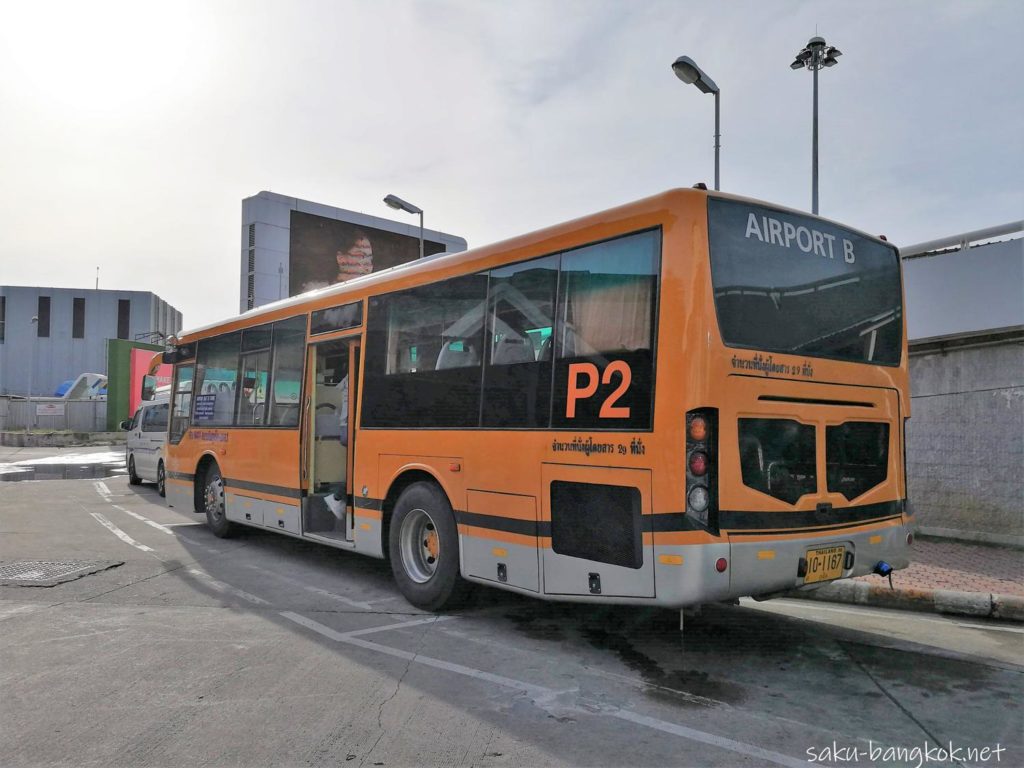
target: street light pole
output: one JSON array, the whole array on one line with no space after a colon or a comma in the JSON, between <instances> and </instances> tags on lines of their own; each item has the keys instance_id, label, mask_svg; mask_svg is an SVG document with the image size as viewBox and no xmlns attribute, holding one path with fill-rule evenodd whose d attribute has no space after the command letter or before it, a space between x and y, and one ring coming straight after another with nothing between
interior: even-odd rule
<instances>
[{"instance_id":1,"label":"street light pole","mask_svg":"<svg viewBox=\"0 0 1024 768\"><path fill-rule=\"evenodd\" d=\"M715 153L715 176L714 187L716 191L720 191L720 163L719 165L720 156L720 91L715 90L715 145L714 149Z\"/></svg>"},{"instance_id":2,"label":"street light pole","mask_svg":"<svg viewBox=\"0 0 1024 768\"><path fill-rule=\"evenodd\" d=\"M819 202L818 185L818 69L817 67L812 70L813 74L813 108L812 131L812 214L818 214L818 200Z\"/></svg>"},{"instance_id":3,"label":"street light pole","mask_svg":"<svg viewBox=\"0 0 1024 768\"><path fill-rule=\"evenodd\" d=\"M422 209L419 212L419 258L424 259L424 215Z\"/></svg>"},{"instance_id":4,"label":"street light pole","mask_svg":"<svg viewBox=\"0 0 1024 768\"><path fill-rule=\"evenodd\" d=\"M804 68L811 69L813 76L813 106L812 129L812 213L817 215L819 210L818 205L818 192L819 188L818 177L818 71L824 67L832 67L838 63L838 57L842 55L841 51L833 46L827 46L826 41L821 37L816 36L811 38L806 46L796 54L795 60L790 65L793 70Z\"/></svg>"},{"instance_id":5,"label":"street light pole","mask_svg":"<svg viewBox=\"0 0 1024 768\"><path fill-rule=\"evenodd\" d=\"M720 189L720 166L719 162L720 152L720 92L718 87L712 79L688 56L679 56L672 65L673 71L682 82L694 85L705 94L713 92L715 99L715 182L714 187L716 191Z\"/></svg>"},{"instance_id":6,"label":"street light pole","mask_svg":"<svg viewBox=\"0 0 1024 768\"><path fill-rule=\"evenodd\" d=\"M35 410L32 401L33 379L36 341L37 333L36 329L38 322L38 316L33 316L30 321L30 326L33 331L33 335L30 348L30 362L28 384L28 405L30 413L29 416L29 429L35 429Z\"/></svg>"},{"instance_id":7,"label":"street light pole","mask_svg":"<svg viewBox=\"0 0 1024 768\"><path fill-rule=\"evenodd\" d=\"M395 195L389 194L383 199L384 203L393 209L400 210L410 214L419 215L420 230L419 237L419 259L424 258L424 215L422 209L405 201Z\"/></svg>"}]
</instances>

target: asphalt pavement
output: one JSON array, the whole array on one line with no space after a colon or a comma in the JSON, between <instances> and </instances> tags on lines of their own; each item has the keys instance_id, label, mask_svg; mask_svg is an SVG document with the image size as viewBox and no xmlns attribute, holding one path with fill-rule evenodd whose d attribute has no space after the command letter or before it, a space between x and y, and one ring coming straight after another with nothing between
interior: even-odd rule
<instances>
[{"instance_id":1,"label":"asphalt pavement","mask_svg":"<svg viewBox=\"0 0 1024 768\"><path fill-rule=\"evenodd\" d=\"M231 540L213 538L198 516L165 507L151 486L130 487L123 477L0 484L0 565L29 561L95 563L110 567L52 587L0 586L0 764L93 766L578 765L732 766L846 764L903 765L953 745L957 760L929 760L926 765L1024 764L1024 627L1014 623L791 600L708 607L680 633L677 613L662 610L546 603L480 587L461 611L435 617L412 608L399 596L386 563L261 531L245 531Z\"/></svg>"}]
</instances>

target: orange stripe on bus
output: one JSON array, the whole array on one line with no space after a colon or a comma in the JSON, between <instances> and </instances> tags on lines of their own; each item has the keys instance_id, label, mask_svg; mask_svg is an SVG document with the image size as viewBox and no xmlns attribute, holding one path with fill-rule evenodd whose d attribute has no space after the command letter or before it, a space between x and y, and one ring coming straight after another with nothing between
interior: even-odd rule
<instances>
[{"instance_id":1,"label":"orange stripe on bus","mask_svg":"<svg viewBox=\"0 0 1024 768\"><path fill-rule=\"evenodd\" d=\"M358 507L354 509L354 516L367 519L378 520L382 520L382 512L379 510L371 510Z\"/></svg>"}]
</instances>

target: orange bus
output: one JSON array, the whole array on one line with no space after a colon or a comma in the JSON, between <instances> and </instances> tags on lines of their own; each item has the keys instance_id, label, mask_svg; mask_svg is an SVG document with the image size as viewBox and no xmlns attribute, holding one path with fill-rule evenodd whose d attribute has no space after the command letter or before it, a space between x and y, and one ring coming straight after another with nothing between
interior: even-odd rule
<instances>
[{"instance_id":1,"label":"orange bus","mask_svg":"<svg viewBox=\"0 0 1024 768\"><path fill-rule=\"evenodd\" d=\"M901 273L897 250L887 242L821 218L747 199L684 188L482 248L426 259L270 304L224 322L183 333L164 355L175 367L167 453L167 502L203 514L217 537L249 525L388 560L401 593L415 606L437 611L457 600L471 581L547 599L684 606L819 586L836 579L906 567L914 523L907 500L904 454L909 403Z\"/></svg>"}]
</instances>

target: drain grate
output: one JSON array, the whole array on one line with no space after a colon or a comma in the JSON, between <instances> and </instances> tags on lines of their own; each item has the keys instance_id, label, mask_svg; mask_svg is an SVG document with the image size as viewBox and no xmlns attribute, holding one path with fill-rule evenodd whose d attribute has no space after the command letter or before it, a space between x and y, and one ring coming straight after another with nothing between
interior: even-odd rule
<instances>
[{"instance_id":1,"label":"drain grate","mask_svg":"<svg viewBox=\"0 0 1024 768\"><path fill-rule=\"evenodd\" d=\"M104 561L31 561L9 562L0 561L0 586L35 586L50 587L108 569L122 565L125 561Z\"/></svg>"}]
</instances>

